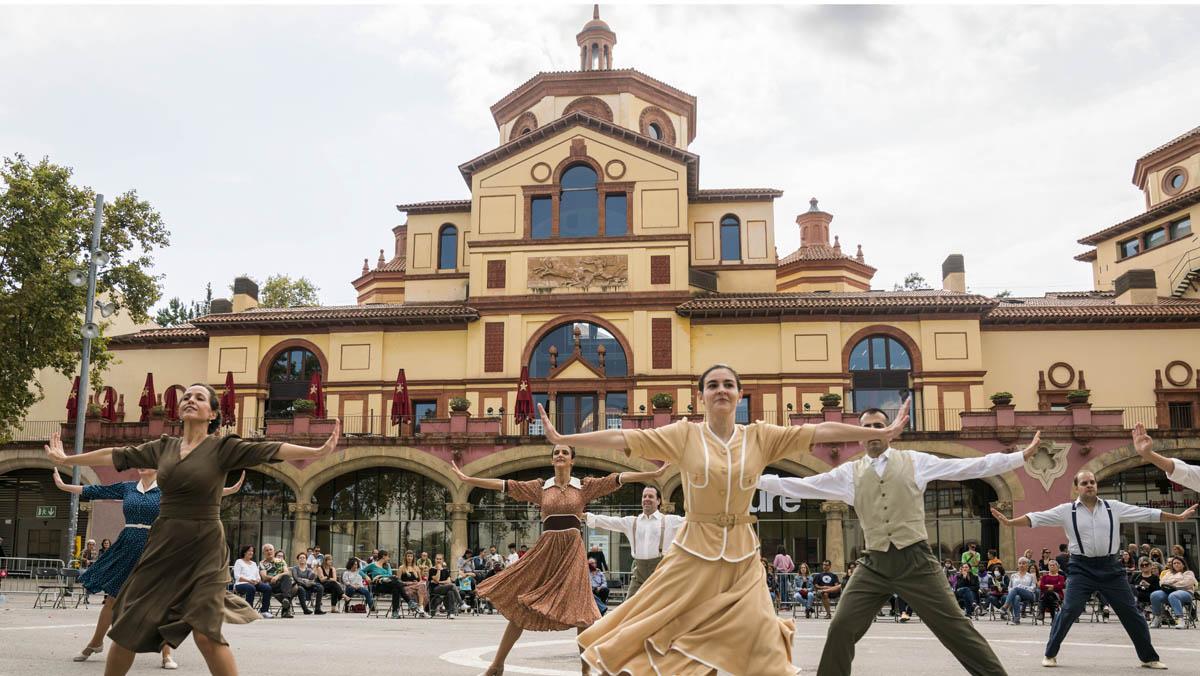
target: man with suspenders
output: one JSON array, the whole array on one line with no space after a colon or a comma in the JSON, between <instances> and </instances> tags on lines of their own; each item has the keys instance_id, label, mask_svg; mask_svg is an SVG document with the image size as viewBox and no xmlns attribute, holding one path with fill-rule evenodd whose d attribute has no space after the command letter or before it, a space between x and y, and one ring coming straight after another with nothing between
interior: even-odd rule
<instances>
[{"instance_id":1,"label":"man with suspenders","mask_svg":"<svg viewBox=\"0 0 1200 676\"><path fill-rule=\"evenodd\" d=\"M1156 509L1134 506L1118 501L1097 499L1098 485L1094 473L1081 470L1073 479L1079 499L1044 511L1033 512L1011 519L993 508L992 515L1004 525L1033 527L1056 526L1064 528L1069 542L1069 568L1063 605L1054 620L1042 662L1045 667L1057 667L1057 654L1068 632L1083 610L1087 600L1096 591L1110 603L1133 642L1142 666L1151 669L1166 669L1152 645L1149 629L1145 619L1137 609L1132 591L1118 557L1121 523L1182 521L1191 518L1198 507L1194 505L1178 515Z\"/></svg>"},{"instance_id":2,"label":"man with suspenders","mask_svg":"<svg viewBox=\"0 0 1200 676\"><path fill-rule=\"evenodd\" d=\"M684 518L676 515L667 515L660 512L661 498L656 487L647 485L642 492L642 513L636 516L616 517L586 513L587 527L622 533L629 539L634 560L634 568L631 583L626 598L630 598L654 571L666 550L670 548L677 532L684 522Z\"/></svg>"}]
</instances>

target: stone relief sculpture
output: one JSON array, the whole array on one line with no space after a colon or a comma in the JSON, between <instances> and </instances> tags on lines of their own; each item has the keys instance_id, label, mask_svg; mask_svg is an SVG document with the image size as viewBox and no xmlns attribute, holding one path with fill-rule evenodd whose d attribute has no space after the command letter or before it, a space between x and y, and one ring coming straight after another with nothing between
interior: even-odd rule
<instances>
[{"instance_id":1,"label":"stone relief sculpture","mask_svg":"<svg viewBox=\"0 0 1200 676\"><path fill-rule=\"evenodd\" d=\"M628 257L623 255L593 255L581 256L532 257L528 259L528 285L531 290L537 292L550 292L556 288L566 288L584 291L591 289L610 290L622 288L628 286Z\"/></svg>"},{"instance_id":2,"label":"stone relief sculpture","mask_svg":"<svg viewBox=\"0 0 1200 676\"><path fill-rule=\"evenodd\" d=\"M1049 492L1054 481L1065 474L1067 467L1067 455L1071 445L1046 441L1042 443L1033 457L1026 461L1025 467L1028 474L1038 479L1045 490Z\"/></svg>"}]
</instances>

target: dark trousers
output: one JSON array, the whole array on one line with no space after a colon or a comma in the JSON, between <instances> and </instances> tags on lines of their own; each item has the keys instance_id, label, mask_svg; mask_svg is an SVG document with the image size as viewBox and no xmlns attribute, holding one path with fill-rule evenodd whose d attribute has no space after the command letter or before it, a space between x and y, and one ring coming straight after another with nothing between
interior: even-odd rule
<instances>
[{"instance_id":1,"label":"dark trousers","mask_svg":"<svg viewBox=\"0 0 1200 676\"><path fill-rule=\"evenodd\" d=\"M1089 596L1098 591L1113 608L1134 645L1139 658L1143 662L1156 661L1160 658L1153 647L1147 622L1137 609L1132 591L1117 557L1085 557L1072 555L1063 604L1054 620L1044 655L1055 658L1070 629L1083 611Z\"/></svg>"},{"instance_id":2,"label":"dark trousers","mask_svg":"<svg viewBox=\"0 0 1200 676\"><path fill-rule=\"evenodd\" d=\"M235 585L235 591L243 595L249 605L253 606L255 601L256 593L261 593L261 603L260 612L265 613L270 612L271 589L271 585L263 582L253 583L247 583L243 582Z\"/></svg>"},{"instance_id":3,"label":"dark trousers","mask_svg":"<svg viewBox=\"0 0 1200 676\"><path fill-rule=\"evenodd\" d=\"M331 605L336 608L343 595L343 589L338 582L331 580L323 580L321 583L324 593L330 596L331 600Z\"/></svg>"},{"instance_id":4,"label":"dark trousers","mask_svg":"<svg viewBox=\"0 0 1200 676\"><path fill-rule=\"evenodd\" d=\"M996 655L958 605L956 597L948 585L940 563L932 554L926 542L922 541L901 549L891 548L886 552L867 551L859 561L851 583L844 586L837 610L830 625L817 676L846 676L850 674L856 643L864 636L882 605L898 592L919 615L921 619L970 674L996 676L1007 673Z\"/></svg>"}]
</instances>

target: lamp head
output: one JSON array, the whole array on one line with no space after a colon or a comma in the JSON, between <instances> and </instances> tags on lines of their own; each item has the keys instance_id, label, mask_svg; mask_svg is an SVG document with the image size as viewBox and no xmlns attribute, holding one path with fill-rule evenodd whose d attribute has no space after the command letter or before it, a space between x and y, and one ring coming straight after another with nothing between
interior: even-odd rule
<instances>
[{"instance_id":1,"label":"lamp head","mask_svg":"<svg viewBox=\"0 0 1200 676\"><path fill-rule=\"evenodd\" d=\"M85 285L87 280L87 274L81 270L73 270L69 272L67 277L70 284L77 287L81 287Z\"/></svg>"},{"instance_id":2,"label":"lamp head","mask_svg":"<svg viewBox=\"0 0 1200 676\"><path fill-rule=\"evenodd\" d=\"M100 311L101 315L105 318L109 317L115 313L117 309L117 306L115 302L110 302L104 303L97 300L96 306Z\"/></svg>"},{"instance_id":3,"label":"lamp head","mask_svg":"<svg viewBox=\"0 0 1200 676\"><path fill-rule=\"evenodd\" d=\"M81 330L81 335L87 339L95 339L99 337L100 333L100 328L95 322L89 322L84 324Z\"/></svg>"},{"instance_id":4,"label":"lamp head","mask_svg":"<svg viewBox=\"0 0 1200 676\"><path fill-rule=\"evenodd\" d=\"M107 267L111 259L109 254L105 252L96 252L93 259L98 268Z\"/></svg>"}]
</instances>

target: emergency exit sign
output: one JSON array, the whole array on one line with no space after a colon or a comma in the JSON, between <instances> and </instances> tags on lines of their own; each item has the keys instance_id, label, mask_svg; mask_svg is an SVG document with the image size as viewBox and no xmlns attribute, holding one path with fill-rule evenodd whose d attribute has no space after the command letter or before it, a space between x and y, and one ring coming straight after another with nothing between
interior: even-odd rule
<instances>
[{"instance_id":1,"label":"emergency exit sign","mask_svg":"<svg viewBox=\"0 0 1200 676\"><path fill-rule=\"evenodd\" d=\"M55 506L36 506L36 518L55 518L57 507Z\"/></svg>"}]
</instances>

